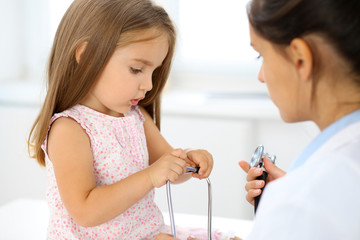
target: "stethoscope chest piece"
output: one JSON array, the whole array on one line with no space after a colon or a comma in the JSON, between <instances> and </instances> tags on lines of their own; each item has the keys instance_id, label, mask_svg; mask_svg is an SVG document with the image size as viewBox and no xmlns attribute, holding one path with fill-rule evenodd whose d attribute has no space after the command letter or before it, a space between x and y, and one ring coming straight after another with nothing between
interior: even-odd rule
<instances>
[{"instance_id":1,"label":"stethoscope chest piece","mask_svg":"<svg viewBox=\"0 0 360 240\"><path fill-rule=\"evenodd\" d=\"M269 154L264 152L264 147L263 145L259 145L255 150L252 156L250 163L250 168L257 167L263 168L263 170L265 170L263 160L264 157L268 157L273 164L275 164L276 156L277 155L269 155Z\"/></svg>"},{"instance_id":2,"label":"stethoscope chest piece","mask_svg":"<svg viewBox=\"0 0 360 240\"><path fill-rule=\"evenodd\" d=\"M264 152L264 147L263 145L259 145L255 150L250 161L250 168L256 167L261 168L262 168L263 172L261 176L257 177L257 180L263 180L265 183L266 184L267 175L266 168L265 170L263 159L264 157L268 157L273 164L275 164L276 156L274 155L269 155L269 154ZM261 193L259 196L255 197L254 206L254 210L256 214L256 212L257 208L260 201L261 195Z\"/></svg>"}]
</instances>

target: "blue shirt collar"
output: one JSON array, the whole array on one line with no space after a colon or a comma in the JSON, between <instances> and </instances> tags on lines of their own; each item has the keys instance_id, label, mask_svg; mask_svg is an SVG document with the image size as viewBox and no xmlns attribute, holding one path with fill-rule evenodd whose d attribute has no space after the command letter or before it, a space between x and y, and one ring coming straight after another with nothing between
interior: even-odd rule
<instances>
[{"instance_id":1,"label":"blue shirt collar","mask_svg":"<svg viewBox=\"0 0 360 240\"><path fill-rule=\"evenodd\" d=\"M292 171L300 166L306 162L310 156L314 153L325 143L332 137L341 130L350 125L356 122L360 121L360 110L351 113L341 118L323 130L303 151L295 160L291 166L288 172Z\"/></svg>"}]
</instances>

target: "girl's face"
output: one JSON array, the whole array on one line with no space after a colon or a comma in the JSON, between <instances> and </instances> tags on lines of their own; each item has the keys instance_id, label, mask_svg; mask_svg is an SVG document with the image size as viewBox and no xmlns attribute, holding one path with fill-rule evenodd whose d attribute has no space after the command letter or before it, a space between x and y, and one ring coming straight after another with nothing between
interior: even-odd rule
<instances>
[{"instance_id":1,"label":"girl's face","mask_svg":"<svg viewBox=\"0 0 360 240\"><path fill-rule=\"evenodd\" d=\"M108 115L119 117L130 110L131 106L135 106L144 98L146 93L152 89L152 77L154 70L160 66L167 55L169 46L167 36L163 34L159 37L149 40L135 42L115 50L105 67L99 78L85 99L81 103L93 109ZM152 37L153 32L149 31L144 31L142 37L147 40Z\"/></svg>"},{"instance_id":2,"label":"girl's face","mask_svg":"<svg viewBox=\"0 0 360 240\"><path fill-rule=\"evenodd\" d=\"M305 115L304 110L306 98L304 98L300 88L295 65L287 58L267 40L258 35L250 25L250 34L251 44L255 51L257 51L263 60L258 76L259 81L266 84L268 89L269 95L272 100L279 110L282 118L285 122L291 122L302 121Z\"/></svg>"}]
</instances>

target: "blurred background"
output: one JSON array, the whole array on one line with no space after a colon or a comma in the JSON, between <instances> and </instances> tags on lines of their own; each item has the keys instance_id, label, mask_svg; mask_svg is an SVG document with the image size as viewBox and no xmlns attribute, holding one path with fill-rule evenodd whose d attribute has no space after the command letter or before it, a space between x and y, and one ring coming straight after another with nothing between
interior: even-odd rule
<instances>
[{"instance_id":1,"label":"blurred background","mask_svg":"<svg viewBox=\"0 0 360 240\"><path fill-rule=\"evenodd\" d=\"M244 188L246 176L237 164L241 160L250 160L253 152L259 144L264 144L266 152L277 155L277 164L285 170L289 167L292 161L318 132L317 128L311 123L286 124L281 121L277 110L268 97L265 86L257 80L257 73L262 60L256 60L257 55L250 46L246 8L247 0L157 0L168 12L176 24L178 35L177 51L171 75L163 97L162 120L162 132L173 147L206 149L213 154L215 164L211 179L213 190L213 215L223 217L249 219L253 219L253 208L246 201ZM28 158L26 142L30 129L39 111L45 92L45 70L53 38L60 19L72 1L68 0L0 0L0 27L2 31L0 39L0 200L0 206L20 198L45 199L46 177L44 169L37 165L36 160ZM193 179L181 185L172 186L174 212L207 215L207 182ZM166 193L164 187L157 190L156 200L163 211L167 212Z\"/></svg>"}]
</instances>

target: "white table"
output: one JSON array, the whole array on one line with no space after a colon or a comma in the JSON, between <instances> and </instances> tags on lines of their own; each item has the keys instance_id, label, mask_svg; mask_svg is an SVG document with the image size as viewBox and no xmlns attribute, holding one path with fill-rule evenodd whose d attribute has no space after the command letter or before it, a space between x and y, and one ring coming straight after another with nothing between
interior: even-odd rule
<instances>
[{"instance_id":1,"label":"white table","mask_svg":"<svg viewBox=\"0 0 360 240\"><path fill-rule=\"evenodd\" d=\"M0 209L0 240L18 240L22 239L37 240L46 239L46 231L48 223L49 214L47 204L45 200L22 199L18 199L1 206Z\"/></svg>"}]
</instances>

